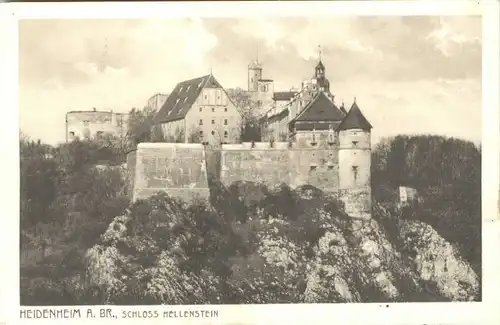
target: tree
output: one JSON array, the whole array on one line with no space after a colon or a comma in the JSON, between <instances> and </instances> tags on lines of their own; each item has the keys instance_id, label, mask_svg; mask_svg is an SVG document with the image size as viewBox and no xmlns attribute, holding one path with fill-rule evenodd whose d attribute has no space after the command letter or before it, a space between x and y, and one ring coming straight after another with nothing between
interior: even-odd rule
<instances>
[{"instance_id":1,"label":"tree","mask_svg":"<svg viewBox=\"0 0 500 325\"><path fill-rule=\"evenodd\" d=\"M263 117L258 114L260 105L257 103L250 103L248 107L242 112L242 118L240 128L240 138L241 142L257 142L262 141L266 138L267 134L267 127L265 117Z\"/></svg>"},{"instance_id":2,"label":"tree","mask_svg":"<svg viewBox=\"0 0 500 325\"><path fill-rule=\"evenodd\" d=\"M141 110L134 108L129 112L127 134L129 149L135 148L138 143L144 142L148 142L152 141L154 137L153 128L154 117L156 116L157 112L154 108L146 107ZM154 131L158 132L157 130Z\"/></svg>"},{"instance_id":3,"label":"tree","mask_svg":"<svg viewBox=\"0 0 500 325\"><path fill-rule=\"evenodd\" d=\"M213 137L216 144L233 143L241 138L240 137L240 132L239 127L232 127L228 128L219 125L213 130L214 132Z\"/></svg>"},{"instance_id":4,"label":"tree","mask_svg":"<svg viewBox=\"0 0 500 325\"><path fill-rule=\"evenodd\" d=\"M188 133L187 142L190 143L200 143L203 141L203 137L200 134L201 128L197 127L191 127L191 128Z\"/></svg>"}]
</instances>

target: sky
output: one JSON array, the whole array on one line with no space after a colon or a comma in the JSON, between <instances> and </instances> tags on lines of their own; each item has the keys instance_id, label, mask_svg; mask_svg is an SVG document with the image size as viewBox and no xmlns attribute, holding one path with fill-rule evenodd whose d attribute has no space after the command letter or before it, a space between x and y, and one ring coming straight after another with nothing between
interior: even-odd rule
<instances>
[{"instance_id":1,"label":"sky","mask_svg":"<svg viewBox=\"0 0 500 325\"><path fill-rule=\"evenodd\" d=\"M151 20L22 20L19 25L20 113L20 129L29 136L54 145L65 140L65 113L72 110L111 109L118 112L128 112L132 107L142 108L153 94L170 92L178 82L212 73L225 88L247 87L247 64L257 57L264 63L263 78L275 79L275 92L299 86L303 79L312 77L318 58L318 45L322 47L322 58L335 100L350 107L355 96L358 105L374 127L372 139L375 143L382 137L404 134L436 134L461 138L479 143L481 139L481 77L482 37L480 16L325 16L321 17L269 17L258 20L220 18Z\"/></svg>"}]
</instances>

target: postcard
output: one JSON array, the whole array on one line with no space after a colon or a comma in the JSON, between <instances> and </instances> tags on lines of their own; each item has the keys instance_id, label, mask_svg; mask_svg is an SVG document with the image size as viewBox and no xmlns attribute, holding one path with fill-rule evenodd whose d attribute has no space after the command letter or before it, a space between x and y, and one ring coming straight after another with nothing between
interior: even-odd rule
<instances>
[{"instance_id":1,"label":"postcard","mask_svg":"<svg viewBox=\"0 0 500 325\"><path fill-rule=\"evenodd\" d=\"M329 323L398 324L495 324L500 320L495 308L499 290L499 241L498 208L500 152L497 2L351 2L222 2L23 4L2 5L2 80L3 131L5 135L3 207L4 268L1 320L6 324L82 322L225 324L229 325Z\"/></svg>"}]
</instances>

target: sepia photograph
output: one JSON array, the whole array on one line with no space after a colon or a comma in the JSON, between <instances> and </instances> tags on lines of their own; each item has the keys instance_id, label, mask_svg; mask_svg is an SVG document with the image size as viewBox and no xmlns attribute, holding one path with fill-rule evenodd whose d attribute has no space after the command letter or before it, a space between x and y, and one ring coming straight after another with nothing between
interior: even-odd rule
<instances>
[{"instance_id":1,"label":"sepia photograph","mask_svg":"<svg viewBox=\"0 0 500 325\"><path fill-rule=\"evenodd\" d=\"M5 108L0 131L6 140L2 165L4 189L0 230L5 243L0 322L81 320L158 321L236 325L321 323L336 317L347 323L386 324L437 324L472 321L477 314L483 324L494 324L498 317L490 315L500 289L498 247L500 141L498 95L498 28L492 35L492 14L499 6L461 2L456 6L359 2L177 2L158 4L88 4L46 7L8 4L11 11L0 8L0 47L15 46L0 59L0 106Z\"/></svg>"},{"instance_id":2,"label":"sepia photograph","mask_svg":"<svg viewBox=\"0 0 500 325\"><path fill-rule=\"evenodd\" d=\"M481 91L482 29L481 16L388 16L276 17L266 18L192 18L153 20L23 20L19 22L20 192L20 305L155 305L481 301L481 164L482 106Z\"/></svg>"}]
</instances>

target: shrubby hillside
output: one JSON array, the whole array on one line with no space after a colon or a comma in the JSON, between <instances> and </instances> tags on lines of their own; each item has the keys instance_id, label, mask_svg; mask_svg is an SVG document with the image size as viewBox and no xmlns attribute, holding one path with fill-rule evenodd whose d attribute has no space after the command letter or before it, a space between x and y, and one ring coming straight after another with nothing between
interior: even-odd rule
<instances>
[{"instance_id":1,"label":"shrubby hillside","mask_svg":"<svg viewBox=\"0 0 500 325\"><path fill-rule=\"evenodd\" d=\"M472 143L458 139L436 136L398 136L391 139L386 139L380 142L372 154L372 187L375 202L391 207L396 200L397 192L397 186L404 185L416 188L418 195L419 201L403 213L404 217L424 222L430 225L445 239L455 246L461 254L472 266L477 273L481 274L481 150Z\"/></svg>"},{"instance_id":2,"label":"shrubby hillside","mask_svg":"<svg viewBox=\"0 0 500 325\"><path fill-rule=\"evenodd\" d=\"M122 164L123 154L118 150L119 146L109 144L112 139L103 139L95 142L79 141L54 147L21 137L20 145L20 222L21 304L67 304L70 296L66 291L66 287L72 279L84 269L83 258L87 250L94 245L116 215L122 215L130 203L125 194L126 181Z\"/></svg>"},{"instance_id":3,"label":"shrubby hillside","mask_svg":"<svg viewBox=\"0 0 500 325\"><path fill-rule=\"evenodd\" d=\"M292 189L285 184L276 188L267 188L260 184L240 181L227 188L217 183L213 184L211 202L199 202L189 205L160 193L152 198L129 205L123 197L123 178L111 176L116 170L112 168L96 170L90 160L78 169L71 164L62 166L55 158L41 158L36 155L25 158L33 164L45 164L43 169L57 174L52 202L42 220L31 214L30 223L22 222L22 232L29 236L54 223L57 231L39 238L55 238L48 245L52 250L45 256L22 266L21 304L195 304L355 302L458 301L480 300L480 272L475 271L475 261L465 248L476 249L480 242L471 241L480 229L480 212L458 200L480 201L480 187L463 194L455 184L471 176L455 168L451 178L437 172L434 177L415 185L422 197L419 203L403 211L397 207L396 189L403 180L409 184L411 180L390 175L424 175L426 168L432 170L455 164L454 159L464 161L463 170L480 172L480 152L463 141L429 137L399 137L383 143L373 154L373 179L374 204L373 219L368 221L355 220L344 214L342 203L311 186ZM417 160L417 154L426 141L456 145L467 149L454 157ZM64 221L75 213L79 215L78 231L66 226ZM22 199L27 208L43 199L34 199ZM439 218L446 220L461 236L452 233ZM43 181L27 177L23 187ZM431 188L436 192L432 202L424 193ZM81 234L86 227L93 227L92 236ZM448 195L439 205L437 195ZM95 175L94 181L85 182L89 175ZM453 223L468 219L465 226ZM429 152L442 150L436 144ZM405 173L391 174L397 168ZM412 174L409 170L418 170L421 174ZM73 184L71 192L66 184ZM477 182L467 186L479 186Z\"/></svg>"}]
</instances>

